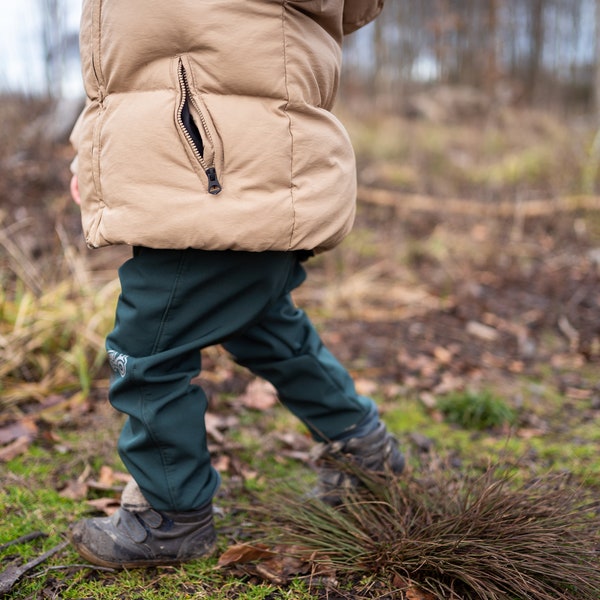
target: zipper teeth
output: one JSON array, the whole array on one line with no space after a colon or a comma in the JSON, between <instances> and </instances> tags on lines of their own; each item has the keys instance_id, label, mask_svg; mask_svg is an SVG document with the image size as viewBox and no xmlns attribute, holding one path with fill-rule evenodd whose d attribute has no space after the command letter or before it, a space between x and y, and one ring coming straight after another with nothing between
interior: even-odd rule
<instances>
[{"instance_id":1,"label":"zipper teeth","mask_svg":"<svg viewBox=\"0 0 600 600\"><path fill-rule=\"evenodd\" d=\"M183 123L182 113L186 100L190 100L196 109L200 117L201 124L208 141L212 146L212 139L208 130L205 119L190 93L188 84L183 65L180 65L178 76L184 93L178 111L178 122L196 157L205 171L211 167L206 162L204 158L200 153L192 137Z\"/></svg>"}]
</instances>

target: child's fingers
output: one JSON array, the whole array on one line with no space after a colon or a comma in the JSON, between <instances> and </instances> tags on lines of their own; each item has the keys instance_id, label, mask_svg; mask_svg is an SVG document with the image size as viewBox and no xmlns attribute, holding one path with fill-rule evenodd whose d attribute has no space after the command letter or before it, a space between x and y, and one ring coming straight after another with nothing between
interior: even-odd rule
<instances>
[{"instance_id":1,"label":"child's fingers","mask_svg":"<svg viewBox=\"0 0 600 600\"><path fill-rule=\"evenodd\" d=\"M78 181L77 175L73 175L71 179L70 186L70 192L73 200L77 205L81 205L81 200L79 192Z\"/></svg>"}]
</instances>

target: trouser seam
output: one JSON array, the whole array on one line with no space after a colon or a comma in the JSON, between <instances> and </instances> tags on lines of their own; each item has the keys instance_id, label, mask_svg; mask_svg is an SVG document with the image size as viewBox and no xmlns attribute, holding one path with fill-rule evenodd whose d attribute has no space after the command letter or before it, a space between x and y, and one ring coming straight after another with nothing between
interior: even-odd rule
<instances>
[{"instance_id":1,"label":"trouser seam","mask_svg":"<svg viewBox=\"0 0 600 600\"><path fill-rule=\"evenodd\" d=\"M162 315L154 344L152 348L151 355L153 355L157 353L165 326L175 297L181 280L181 276L184 269L185 259L186 258L185 251L181 251L179 262L170 294L166 305Z\"/></svg>"},{"instance_id":2,"label":"trouser seam","mask_svg":"<svg viewBox=\"0 0 600 600\"><path fill-rule=\"evenodd\" d=\"M150 435L153 442L158 449L162 465L170 498L170 502L173 506L175 500L172 493L170 482L170 478L171 466L165 455L162 445L155 435L151 419L147 419L146 414L146 409L148 403L145 397L147 385L140 385L139 389L140 393L141 411L144 420L144 424ZM156 355L160 346L160 341L175 297L178 289L185 262L185 251L181 251L179 261L170 294L163 312L154 343L150 355Z\"/></svg>"}]
</instances>

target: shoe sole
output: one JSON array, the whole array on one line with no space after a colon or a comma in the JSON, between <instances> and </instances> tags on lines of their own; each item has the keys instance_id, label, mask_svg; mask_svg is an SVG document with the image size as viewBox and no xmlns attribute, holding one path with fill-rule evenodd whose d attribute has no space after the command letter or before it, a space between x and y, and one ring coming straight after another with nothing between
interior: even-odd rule
<instances>
[{"instance_id":1,"label":"shoe sole","mask_svg":"<svg viewBox=\"0 0 600 600\"><path fill-rule=\"evenodd\" d=\"M199 556L182 559L173 558L155 559L147 559L135 561L119 562L112 562L101 558L90 552L87 547L71 542L78 554L94 565L116 569L139 568L158 566L165 566L178 565L202 558L208 557L214 553L216 549L216 544L210 547L206 552Z\"/></svg>"}]
</instances>

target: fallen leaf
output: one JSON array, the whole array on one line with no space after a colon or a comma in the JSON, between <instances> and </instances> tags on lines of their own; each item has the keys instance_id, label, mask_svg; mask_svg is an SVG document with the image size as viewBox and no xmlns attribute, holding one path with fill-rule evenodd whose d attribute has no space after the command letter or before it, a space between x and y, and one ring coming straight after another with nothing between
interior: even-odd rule
<instances>
[{"instance_id":1,"label":"fallen leaf","mask_svg":"<svg viewBox=\"0 0 600 600\"><path fill-rule=\"evenodd\" d=\"M274 432L274 437L291 449L296 450L307 450L313 447L314 443L310 437L307 434L293 431L289 431L287 432Z\"/></svg>"},{"instance_id":2,"label":"fallen leaf","mask_svg":"<svg viewBox=\"0 0 600 600\"><path fill-rule=\"evenodd\" d=\"M548 432L544 429L528 428L519 428L516 433L517 437L527 440L527 439L531 439L542 436Z\"/></svg>"},{"instance_id":3,"label":"fallen leaf","mask_svg":"<svg viewBox=\"0 0 600 600\"><path fill-rule=\"evenodd\" d=\"M378 386L377 382L369 379L361 378L355 378L355 386L356 390L359 394L367 396L371 396L375 394L378 390Z\"/></svg>"},{"instance_id":4,"label":"fallen leaf","mask_svg":"<svg viewBox=\"0 0 600 600\"><path fill-rule=\"evenodd\" d=\"M218 566L222 567L237 564L243 564L255 561L264 558L269 558L273 556L273 552L264 544L237 544L229 547L218 559Z\"/></svg>"},{"instance_id":5,"label":"fallen leaf","mask_svg":"<svg viewBox=\"0 0 600 600\"><path fill-rule=\"evenodd\" d=\"M110 467L104 464L100 469L98 482L101 484L109 487L114 485L114 470Z\"/></svg>"},{"instance_id":6,"label":"fallen leaf","mask_svg":"<svg viewBox=\"0 0 600 600\"><path fill-rule=\"evenodd\" d=\"M552 367L559 369L570 369L575 370L580 368L584 365L585 361L584 357L578 354L577 355L556 353L550 357L550 363Z\"/></svg>"},{"instance_id":7,"label":"fallen leaf","mask_svg":"<svg viewBox=\"0 0 600 600\"><path fill-rule=\"evenodd\" d=\"M249 481L256 480L259 476L259 472L241 463L238 468L238 472L242 477L244 481Z\"/></svg>"},{"instance_id":8,"label":"fallen leaf","mask_svg":"<svg viewBox=\"0 0 600 600\"><path fill-rule=\"evenodd\" d=\"M571 399L582 400L586 400L591 398L594 392L590 389L584 389L572 387L568 387L565 391L565 395Z\"/></svg>"},{"instance_id":9,"label":"fallen leaf","mask_svg":"<svg viewBox=\"0 0 600 600\"><path fill-rule=\"evenodd\" d=\"M48 408L59 404L65 400L65 396L57 394L50 394L41 401L40 405L42 409Z\"/></svg>"},{"instance_id":10,"label":"fallen leaf","mask_svg":"<svg viewBox=\"0 0 600 600\"><path fill-rule=\"evenodd\" d=\"M283 460L278 460L285 458L296 460L302 463L311 463L311 454L309 451L289 450L282 450L280 456L275 456L275 460L278 462L283 462Z\"/></svg>"},{"instance_id":11,"label":"fallen leaf","mask_svg":"<svg viewBox=\"0 0 600 600\"><path fill-rule=\"evenodd\" d=\"M19 438L10 444L0 450L0 462L5 462L9 461L26 452L30 445L32 441L32 439L26 436L24 436Z\"/></svg>"},{"instance_id":12,"label":"fallen leaf","mask_svg":"<svg viewBox=\"0 0 600 600\"><path fill-rule=\"evenodd\" d=\"M28 438L32 440L38 435L38 427L33 418L24 418L20 420L4 427L0 428L0 444L3 445L12 442L21 438Z\"/></svg>"},{"instance_id":13,"label":"fallen leaf","mask_svg":"<svg viewBox=\"0 0 600 600\"><path fill-rule=\"evenodd\" d=\"M277 393L274 387L268 382L261 379L256 379L249 383L244 393L240 398L240 401L245 407L257 410L263 410L274 407L277 402Z\"/></svg>"},{"instance_id":14,"label":"fallen leaf","mask_svg":"<svg viewBox=\"0 0 600 600\"><path fill-rule=\"evenodd\" d=\"M437 400L435 396L431 393L426 391L419 394L419 399L424 406L429 410L433 410L437 408Z\"/></svg>"},{"instance_id":15,"label":"fallen leaf","mask_svg":"<svg viewBox=\"0 0 600 600\"><path fill-rule=\"evenodd\" d=\"M509 371L510 371L514 373L522 373L524 369L524 365L523 361L515 360L514 360L509 363L508 367Z\"/></svg>"},{"instance_id":16,"label":"fallen leaf","mask_svg":"<svg viewBox=\"0 0 600 600\"><path fill-rule=\"evenodd\" d=\"M116 512L120 506L120 502L118 499L105 497L103 498L88 500L87 503L98 511L104 513L109 516Z\"/></svg>"},{"instance_id":17,"label":"fallen leaf","mask_svg":"<svg viewBox=\"0 0 600 600\"><path fill-rule=\"evenodd\" d=\"M499 337L498 331L494 328L479 322L473 321L469 321L466 326L466 331L468 334L483 340L486 341L494 341Z\"/></svg>"},{"instance_id":18,"label":"fallen leaf","mask_svg":"<svg viewBox=\"0 0 600 600\"><path fill-rule=\"evenodd\" d=\"M485 351L480 355L481 363L487 368L504 368L505 364L505 359L490 352Z\"/></svg>"},{"instance_id":19,"label":"fallen leaf","mask_svg":"<svg viewBox=\"0 0 600 600\"><path fill-rule=\"evenodd\" d=\"M221 444L225 441L217 426L218 419L210 413L205 413L205 426L208 437L209 435L216 443Z\"/></svg>"},{"instance_id":20,"label":"fallen leaf","mask_svg":"<svg viewBox=\"0 0 600 600\"><path fill-rule=\"evenodd\" d=\"M436 395L443 395L461 389L465 386L465 382L463 377L459 377L449 372L444 372L442 374L440 383L436 385L432 392Z\"/></svg>"},{"instance_id":21,"label":"fallen leaf","mask_svg":"<svg viewBox=\"0 0 600 600\"><path fill-rule=\"evenodd\" d=\"M404 590L408 588L410 585L408 581L399 575L398 574L394 574L392 580L392 585L396 588L400 590Z\"/></svg>"},{"instance_id":22,"label":"fallen leaf","mask_svg":"<svg viewBox=\"0 0 600 600\"><path fill-rule=\"evenodd\" d=\"M284 585L296 576L309 574L313 577L319 577L324 579L329 586L337 583L331 561L323 555L316 561L316 553L305 548L294 546L275 546L272 550L262 544L239 544L230 547L221 556L218 561L219 567L235 567L242 564L245 573L249 572L276 585Z\"/></svg>"},{"instance_id":23,"label":"fallen leaf","mask_svg":"<svg viewBox=\"0 0 600 600\"><path fill-rule=\"evenodd\" d=\"M406 591L405 595L407 600L436 600L436 598L432 593L426 592L415 586L410 586Z\"/></svg>"},{"instance_id":24,"label":"fallen leaf","mask_svg":"<svg viewBox=\"0 0 600 600\"><path fill-rule=\"evenodd\" d=\"M445 365L450 363L453 357L452 352L446 348L441 346L436 346L433 351L434 356L438 362Z\"/></svg>"},{"instance_id":25,"label":"fallen leaf","mask_svg":"<svg viewBox=\"0 0 600 600\"><path fill-rule=\"evenodd\" d=\"M67 485L60 491L59 495L64 498L75 500L81 500L86 498L88 491L88 485L84 482L77 480L72 480L67 483Z\"/></svg>"},{"instance_id":26,"label":"fallen leaf","mask_svg":"<svg viewBox=\"0 0 600 600\"><path fill-rule=\"evenodd\" d=\"M100 468L98 480L84 478L89 487L97 490L112 491L122 491L122 485L128 483L132 478L130 474L118 471L114 471L111 467L105 465Z\"/></svg>"},{"instance_id":27,"label":"fallen leaf","mask_svg":"<svg viewBox=\"0 0 600 600\"><path fill-rule=\"evenodd\" d=\"M237 417L219 415L209 412L205 413L205 425L207 433L213 440L219 444L224 444L225 439L221 432L236 426L240 423Z\"/></svg>"},{"instance_id":28,"label":"fallen leaf","mask_svg":"<svg viewBox=\"0 0 600 600\"><path fill-rule=\"evenodd\" d=\"M257 573L264 579L276 585L283 585L289 582L291 578L300 575L304 575L310 572L311 568L310 564L306 561L290 555L280 555L258 563L256 566Z\"/></svg>"},{"instance_id":29,"label":"fallen leaf","mask_svg":"<svg viewBox=\"0 0 600 600\"><path fill-rule=\"evenodd\" d=\"M132 475L126 472L116 471L113 474L113 475L115 482L122 483L126 484L127 483L132 480Z\"/></svg>"},{"instance_id":30,"label":"fallen leaf","mask_svg":"<svg viewBox=\"0 0 600 600\"><path fill-rule=\"evenodd\" d=\"M403 394L403 388L400 384L396 383L391 383L383 385L383 393L386 399L394 400Z\"/></svg>"},{"instance_id":31,"label":"fallen leaf","mask_svg":"<svg viewBox=\"0 0 600 600\"><path fill-rule=\"evenodd\" d=\"M231 465L231 461L230 457L225 454L219 454L213 461L213 466L217 471L221 473L228 473Z\"/></svg>"}]
</instances>

